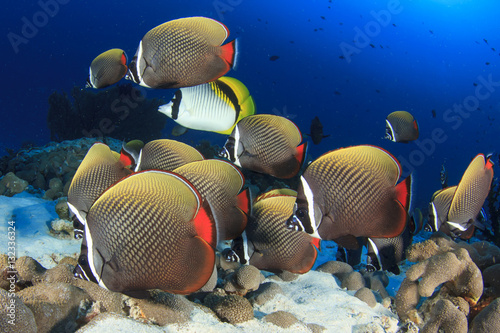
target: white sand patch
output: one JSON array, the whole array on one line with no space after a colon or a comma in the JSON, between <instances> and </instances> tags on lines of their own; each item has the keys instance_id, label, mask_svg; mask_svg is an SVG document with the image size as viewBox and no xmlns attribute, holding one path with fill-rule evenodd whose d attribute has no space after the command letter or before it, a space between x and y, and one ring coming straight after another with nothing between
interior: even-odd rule
<instances>
[{"instance_id":1,"label":"white sand patch","mask_svg":"<svg viewBox=\"0 0 500 333\"><path fill-rule=\"evenodd\" d=\"M80 253L81 240L60 240L50 235L49 230L49 225L51 221L58 218L55 209L55 202L42 199L26 192L23 192L12 197L0 196L0 252L7 255L9 243L8 234L10 225L9 222L14 220L15 232L15 239L16 257L29 256L35 259L46 268L50 268L55 266L57 261L66 256L73 256Z\"/></svg>"},{"instance_id":2,"label":"white sand patch","mask_svg":"<svg viewBox=\"0 0 500 333\"><path fill-rule=\"evenodd\" d=\"M254 306L255 319L241 324L233 325L221 322L211 314L196 307L192 312L190 322L182 324L174 324L163 327L139 325L131 319L120 319L112 318L101 320L92 324L91 329L82 328L82 332L102 332L106 331L123 332L122 328L133 327L139 332L215 332L219 333L242 332L254 333L271 332L311 332L305 324L312 323L320 325L326 328L326 332L397 332L398 317L378 303L375 308L370 308L367 304L352 296L353 292L340 289L334 277L330 274L315 271L311 271L290 282L278 282L283 290L284 295L278 295L273 299L261 306ZM262 317L278 310L287 311L296 316L302 322L285 329L262 321Z\"/></svg>"}]
</instances>

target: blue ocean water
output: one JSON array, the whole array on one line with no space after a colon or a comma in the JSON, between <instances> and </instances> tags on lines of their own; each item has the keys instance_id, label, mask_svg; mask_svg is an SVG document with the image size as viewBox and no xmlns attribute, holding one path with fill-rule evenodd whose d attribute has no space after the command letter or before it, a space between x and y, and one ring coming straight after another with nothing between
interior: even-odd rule
<instances>
[{"instance_id":1,"label":"blue ocean water","mask_svg":"<svg viewBox=\"0 0 500 333\"><path fill-rule=\"evenodd\" d=\"M203 1L109 1L39 0L3 4L1 25L2 75L0 94L0 155L5 154L5 148L18 149L23 142L30 141L42 146L49 141L50 134L46 122L49 95L54 91L69 92L75 86L84 87L89 65L96 55L112 47L123 48L132 57L142 36L150 29L166 21L186 16L207 16L223 22L231 32L230 40L238 36L240 43L238 69L227 74L242 80L254 97L258 113L268 113L286 116L295 122L304 133L308 133L311 120L318 115L328 136L318 145L310 145L309 152L313 158L332 149L359 144L370 144L383 147L395 155L402 164L406 175L413 170L417 180L417 206L425 206L433 192L440 188L439 173L442 163L446 161L450 185L457 184L471 159L479 153L497 153L499 147L500 113L500 43L498 14L500 5L497 1L450 0L350 1L346 0L298 1L223 0ZM394 143L384 139L385 117L395 110L407 110L415 116L420 126L420 140L407 144ZM223 146L225 136L190 130L181 140L193 144L204 138ZM172 98L173 90L157 91L145 90L148 97ZM164 133L167 138L175 123L169 120ZM280 57L271 62L270 56Z\"/></svg>"}]
</instances>

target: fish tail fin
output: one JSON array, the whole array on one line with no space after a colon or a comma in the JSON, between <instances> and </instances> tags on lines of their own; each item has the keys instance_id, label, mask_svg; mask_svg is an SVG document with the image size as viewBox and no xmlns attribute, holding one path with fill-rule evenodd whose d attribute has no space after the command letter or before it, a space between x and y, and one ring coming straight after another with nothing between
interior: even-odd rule
<instances>
[{"instance_id":1,"label":"fish tail fin","mask_svg":"<svg viewBox=\"0 0 500 333\"><path fill-rule=\"evenodd\" d=\"M228 214L227 217L219 228L219 235L218 240L226 240L233 239L241 235L241 234L245 229L247 225L251 209L251 196L249 188L247 188L239 193L236 198L237 200L236 207L237 209Z\"/></svg>"},{"instance_id":2,"label":"fish tail fin","mask_svg":"<svg viewBox=\"0 0 500 333\"><path fill-rule=\"evenodd\" d=\"M295 157L300 164L300 166L299 171L301 167L302 168L303 165L306 157L307 151L307 142L304 142L304 143L298 146L297 149L297 153L295 156Z\"/></svg>"},{"instance_id":3,"label":"fish tail fin","mask_svg":"<svg viewBox=\"0 0 500 333\"><path fill-rule=\"evenodd\" d=\"M396 186L396 198L401 204L403 206L407 213L411 211L412 202L413 196L413 174L411 174Z\"/></svg>"},{"instance_id":4,"label":"fish tail fin","mask_svg":"<svg viewBox=\"0 0 500 333\"><path fill-rule=\"evenodd\" d=\"M218 239L217 231L217 227L214 219L211 212L208 202L205 201L203 205L199 209L194 219L194 224L197 235L208 243L208 244L214 248L217 246Z\"/></svg>"},{"instance_id":5,"label":"fish tail fin","mask_svg":"<svg viewBox=\"0 0 500 333\"><path fill-rule=\"evenodd\" d=\"M226 44L221 46L221 52L222 50L221 56L224 61L229 65L231 69L236 69L237 63L238 53L239 55L238 48L238 39L234 39L234 40Z\"/></svg>"},{"instance_id":6,"label":"fish tail fin","mask_svg":"<svg viewBox=\"0 0 500 333\"><path fill-rule=\"evenodd\" d=\"M318 250L319 251L321 252L321 239L313 237L312 238L311 244L315 246Z\"/></svg>"},{"instance_id":7,"label":"fish tail fin","mask_svg":"<svg viewBox=\"0 0 500 333\"><path fill-rule=\"evenodd\" d=\"M238 208L246 214L250 214L251 206L251 196L249 188L246 188L237 195L237 204Z\"/></svg>"}]
</instances>

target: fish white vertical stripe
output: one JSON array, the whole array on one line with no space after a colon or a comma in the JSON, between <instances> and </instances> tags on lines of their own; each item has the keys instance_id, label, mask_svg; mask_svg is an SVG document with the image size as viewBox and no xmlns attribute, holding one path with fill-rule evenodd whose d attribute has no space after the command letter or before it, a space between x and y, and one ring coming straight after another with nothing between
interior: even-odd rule
<instances>
[{"instance_id":1,"label":"fish white vertical stripe","mask_svg":"<svg viewBox=\"0 0 500 333\"><path fill-rule=\"evenodd\" d=\"M236 126L234 131L235 135L234 150L234 155L235 161L233 161L236 166L241 167L241 163L240 163L238 154L240 143L240 135L239 128L240 127Z\"/></svg>"},{"instance_id":2,"label":"fish white vertical stripe","mask_svg":"<svg viewBox=\"0 0 500 333\"><path fill-rule=\"evenodd\" d=\"M92 238L88 225L86 222L85 227L85 238L88 252L87 253L87 258L91 271L99 285L100 286L104 288L109 290L106 286L102 280L100 275L98 274L94 265L93 243ZM105 264L104 262L103 265Z\"/></svg>"},{"instance_id":3,"label":"fish white vertical stripe","mask_svg":"<svg viewBox=\"0 0 500 333\"><path fill-rule=\"evenodd\" d=\"M318 229L319 225L320 224L316 225L316 221L314 205L314 195L308 183L302 175L300 179L303 186L305 196L307 201L309 218L313 232L310 236L322 239L320 235L318 233Z\"/></svg>"},{"instance_id":4,"label":"fish white vertical stripe","mask_svg":"<svg viewBox=\"0 0 500 333\"><path fill-rule=\"evenodd\" d=\"M391 141L396 142L396 140L394 130L390 122L386 119L386 123L389 127L390 128L391 136L392 137Z\"/></svg>"}]
</instances>

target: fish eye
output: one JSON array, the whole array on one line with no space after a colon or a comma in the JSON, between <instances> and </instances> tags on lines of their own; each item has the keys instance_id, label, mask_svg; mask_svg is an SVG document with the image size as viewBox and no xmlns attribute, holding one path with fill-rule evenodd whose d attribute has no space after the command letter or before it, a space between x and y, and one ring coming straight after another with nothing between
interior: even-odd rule
<instances>
[{"instance_id":1,"label":"fish eye","mask_svg":"<svg viewBox=\"0 0 500 333\"><path fill-rule=\"evenodd\" d=\"M79 229L74 229L74 238L78 240L83 238L83 231Z\"/></svg>"},{"instance_id":2,"label":"fish eye","mask_svg":"<svg viewBox=\"0 0 500 333\"><path fill-rule=\"evenodd\" d=\"M297 218L301 219L307 216L308 212L307 209L301 208L297 209L297 210L295 214Z\"/></svg>"},{"instance_id":3,"label":"fish eye","mask_svg":"<svg viewBox=\"0 0 500 333\"><path fill-rule=\"evenodd\" d=\"M88 263L87 256L85 255L80 255L78 259L78 264L81 265L88 265Z\"/></svg>"}]
</instances>

